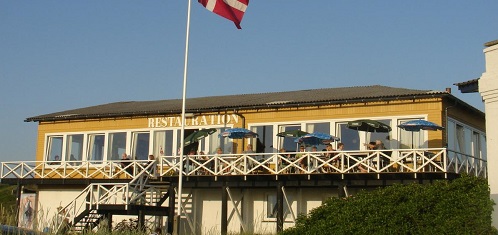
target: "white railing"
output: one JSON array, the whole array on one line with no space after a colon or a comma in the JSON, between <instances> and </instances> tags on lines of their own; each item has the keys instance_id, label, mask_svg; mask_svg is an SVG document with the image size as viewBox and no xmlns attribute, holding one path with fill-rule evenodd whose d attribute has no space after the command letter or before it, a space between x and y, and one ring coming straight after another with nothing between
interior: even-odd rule
<instances>
[{"instance_id":1,"label":"white railing","mask_svg":"<svg viewBox=\"0 0 498 235\"><path fill-rule=\"evenodd\" d=\"M184 163L180 164L178 156L164 156L158 157L158 163L156 167L146 169L150 161L133 161L126 167L121 167L120 161L105 161L98 163L82 161L78 162L62 162L57 165L50 165L46 162L2 162L0 178L37 178L44 179L48 178L123 179L134 179L144 170L149 178L156 176L167 176L178 175L180 171L186 176L209 175L215 176L234 175L271 174L277 175L286 174L315 174L382 173L403 172L420 173L427 172L450 173L466 173L487 178L487 161L468 155L452 151L448 151L444 148L427 148L425 149L400 149L360 151L306 152L301 153L291 152L284 155L276 153L233 154L184 156ZM322 157L326 153L330 153L334 156L329 158Z\"/></svg>"},{"instance_id":2,"label":"white railing","mask_svg":"<svg viewBox=\"0 0 498 235\"><path fill-rule=\"evenodd\" d=\"M162 197L162 191L152 186L148 185L149 177L157 175L155 171L157 167L155 161L149 161L140 168L141 169L131 181L127 183L93 183L89 185L68 204L64 207L58 209L58 213L56 221L56 228L59 229L65 222L73 225L78 222L75 221L76 217L85 211L98 210L101 205L122 205L126 211L130 205L135 204L153 206Z\"/></svg>"},{"instance_id":3,"label":"white railing","mask_svg":"<svg viewBox=\"0 0 498 235\"><path fill-rule=\"evenodd\" d=\"M102 161L98 162L92 161L66 161L62 162L46 161L25 161L21 162L17 161L1 163L0 178L16 178L29 179L40 178L44 179L51 178L58 179L56 178L91 179L105 179L134 178L140 174L152 161L144 160L131 160L126 164L120 164L124 161Z\"/></svg>"},{"instance_id":4,"label":"white railing","mask_svg":"<svg viewBox=\"0 0 498 235\"><path fill-rule=\"evenodd\" d=\"M450 150L448 152L448 170L452 172L459 173L466 173L477 176L486 177L487 179L487 161L480 159L470 155Z\"/></svg>"},{"instance_id":5,"label":"white railing","mask_svg":"<svg viewBox=\"0 0 498 235\"><path fill-rule=\"evenodd\" d=\"M127 197L129 188L127 183L100 183L98 184L90 184L83 190L68 204L64 207L59 209L54 222L54 231L58 231L62 226L69 225L73 225L77 222L76 217L85 211L89 211L93 209L98 209L100 204L127 205L129 204L129 197Z\"/></svg>"},{"instance_id":6,"label":"white railing","mask_svg":"<svg viewBox=\"0 0 498 235\"><path fill-rule=\"evenodd\" d=\"M428 148L426 149L401 149L379 150L351 151L311 152L299 153L295 152L282 154L276 153L236 154L206 155L200 156L196 155L185 157L182 172L185 176L206 175L219 176L223 175L282 174L318 174L329 173L333 174L405 172L418 173L428 172L449 173L466 173L486 177L487 161L470 156L448 151L444 148ZM159 175L164 176L179 174L180 168L179 157L161 157L159 165ZM322 157L327 153L331 153L333 157Z\"/></svg>"}]
</instances>

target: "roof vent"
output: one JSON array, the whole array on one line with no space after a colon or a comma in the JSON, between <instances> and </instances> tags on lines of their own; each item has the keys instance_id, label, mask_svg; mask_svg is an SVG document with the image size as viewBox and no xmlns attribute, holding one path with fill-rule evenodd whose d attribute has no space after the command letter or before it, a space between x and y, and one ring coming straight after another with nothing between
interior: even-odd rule
<instances>
[{"instance_id":1,"label":"roof vent","mask_svg":"<svg viewBox=\"0 0 498 235\"><path fill-rule=\"evenodd\" d=\"M283 104L289 103L293 101L274 101L266 103L268 105Z\"/></svg>"},{"instance_id":2,"label":"roof vent","mask_svg":"<svg viewBox=\"0 0 498 235\"><path fill-rule=\"evenodd\" d=\"M60 115L54 116L57 118L63 118L72 116L76 116L78 114L62 114L64 115Z\"/></svg>"}]
</instances>

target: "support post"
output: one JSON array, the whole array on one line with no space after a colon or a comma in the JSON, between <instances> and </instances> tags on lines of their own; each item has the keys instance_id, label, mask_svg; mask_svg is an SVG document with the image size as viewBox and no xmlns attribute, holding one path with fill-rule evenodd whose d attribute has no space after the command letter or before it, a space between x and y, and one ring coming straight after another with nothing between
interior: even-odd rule
<instances>
[{"instance_id":1,"label":"support post","mask_svg":"<svg viewBox=\"0 0 498 235\"><path fill-rule=\"evenodd\" d=\"M283 184L280 180L277 185L277 233L279 233L283 231L284 216L283 209L283 192L282 190Z\"/></svg>"},{"instance_id":2,"label":"support post","mask_svg":"<svg viewBox=\"0 0 498 235\"><path fill-rule=\"evenodd\" d=\"M19 222L20 212L21 198L22 186L20 182L20 180L18 180L17 183L16 195L17 201L16 211L16 215L15 219L17 227L18 226L20 226Z\"/></svg>"},{"instance_id":3,"label":"support post","mask_svg":"<svg viewBox=\"0 0 498 235\"><path fill-rule=\"evenodd\" d=\"M347 188L346 183L343 181L338 184L338 197L343 198L348 197Z\"/></svg>"},{"instance_id":4,"label":"support post","mask_svg":"<svg viewBox=\"0 0 498 235\"><path fill-rule=\"evenodd\" d=\"M110 232L111 230L112 232L112 220L113 214L111 212L107 212L109 213L106 213L105 218L107 221L107 226Z\"/></svg>"},{"instance_id":5,"label":"support post","mask_svg":"<svg viewBox=\"0 0 498 235\"><path fill-rule=\"evenodd\" d=\"M138 226L141 231L144 231L145 229L145 215L144 211L140 209L138 212Z\"/></svg>"},{"instance_id":6,"label":"support post","mask_svg":"<svg viewBox=\"0 0 498 235\"><path fill-rule=\"evenodd\" d=\"M180 232L180 221L181 217L178 215L174 215L173 224L173 230L172 234L174 235L178 235L182 234Z\"/></svg>"},{"instance_id":7,"label":"support post","mask_svg":"<svg viewBox=\"0 0 498 235\"><path fill-rule=\"evenodd\" d=\"M169 200L168 207L169 211L168 209L167 228L167 232L171 234L173 234L173 230L175 219L175 191L173 186L170 186L168 189Z\"/></svg>"},{"instance_id":8,"label":"support post","mask_svg":"<svg viewBox=\"0 0 498 235\"><path fill-rule=\"evenodd\" d=\"M228 201L227 203L228 196L226 183L224 183L224 185L222 187L221 204L222 202L221 211L221 233L222 235L226 235L227 234L228 220L228 206L227 208Z\"/></svg>"}]
</instances>

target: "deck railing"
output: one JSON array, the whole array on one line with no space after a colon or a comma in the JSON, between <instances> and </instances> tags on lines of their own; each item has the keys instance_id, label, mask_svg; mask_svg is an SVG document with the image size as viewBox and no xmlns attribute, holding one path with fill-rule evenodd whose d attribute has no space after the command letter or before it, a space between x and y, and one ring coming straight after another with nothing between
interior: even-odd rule
<instances>
[{"instance_id":1,"label":"deck railing","mask_svg":"<svg viewBox=\"0 0 498 235\"><path fill-rule=\"evenodd\" d=\"M188 156L184 158L183 168L180 168L179 157L162 157L159 166L159 174L162 176L182 173L187 176L206 175L218 176L227 175L238 175L271 174L275 175L290 174L337 174L360 173L388 173L399 172L422 173L430 172L445 173L466 173L482 177L487 177L487 160L452 151L448 151L444 148L427 148L425 149L401 149L379 150L351 151L314 152L268 153L234 154L208 155L198 155ZM323 157L329 152L333 157Z\"/></svg>"},{"instance_id":2,"label":"deck railing","mask_svg":"<svg viewBox=\"0 0 498 235\"><path fill-rule=\"evenodd\" d=\"M400 149L378 150L315 152L291 152L283 154L275 153L230 154L212 155L199 155L185 156L183 164L180 164L178 156L162 156L158 157L157 169L150 169L149 177L178 175L180 172L187 176L195 176L212 175L210 176L269 174L275 175L292 174L338 174L361 173L373 173L377 174L399 172L422 173L426 172L449 173L466 173L482 177L487 177L487 160L441 148L426 148L424 149ZM152 161L137 160L124 167L117 161L90 162L86 161L70 162L61 162L53 166L50 162L31 161L20 162L2 162L0 178L38 178L43 179L50 178L119 179L134 178L147 167ZM322 157L329 152L333 157Z\"/></svg>"},{"instance_id":3,"label":"deck railing","mask_svg":"<svg viewBox=\"0 0 498 235\"><path fill-rule=\"evenodd\" d=\"M70 178L75 179L129 179L134 178L142 173L145 169L150 168L149 165L154 163L154 161L142 160L130 160L125 162L128 164L120 164L124 161L114 161L60 161L56 162L52 161L23 161L1 162L0 178L10 178L33 179L37 178L44 179ZM155 174L155 168L150 170L150 175L153 176Z\"/></svg>"}]
</instances>

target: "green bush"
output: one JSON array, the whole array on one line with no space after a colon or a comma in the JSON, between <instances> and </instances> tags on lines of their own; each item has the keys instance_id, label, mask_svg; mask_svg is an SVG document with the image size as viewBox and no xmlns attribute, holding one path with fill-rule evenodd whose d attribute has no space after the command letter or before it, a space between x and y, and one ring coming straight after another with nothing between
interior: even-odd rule
<instances>
[{"instance_id":1,"label":"green bush","mask_svg":"<svg viewBox=\"0 0 498 235\"><path fill-rule=\"evenodd\" d=\"M494 203L489 197L490 193L486 179L469 176L463 176L452 181L441 180L431 184L422 185L420 184L398 185L382 188L372 191L362 191L353 197L345 198L330 198L321 206L313 210L306 216L302 215L298 217L295 227L286 230L281 233L286 235L297 234L408 234L498 234L497 230L491 226L491 215Z\"/></svg>"}]
</instances>

